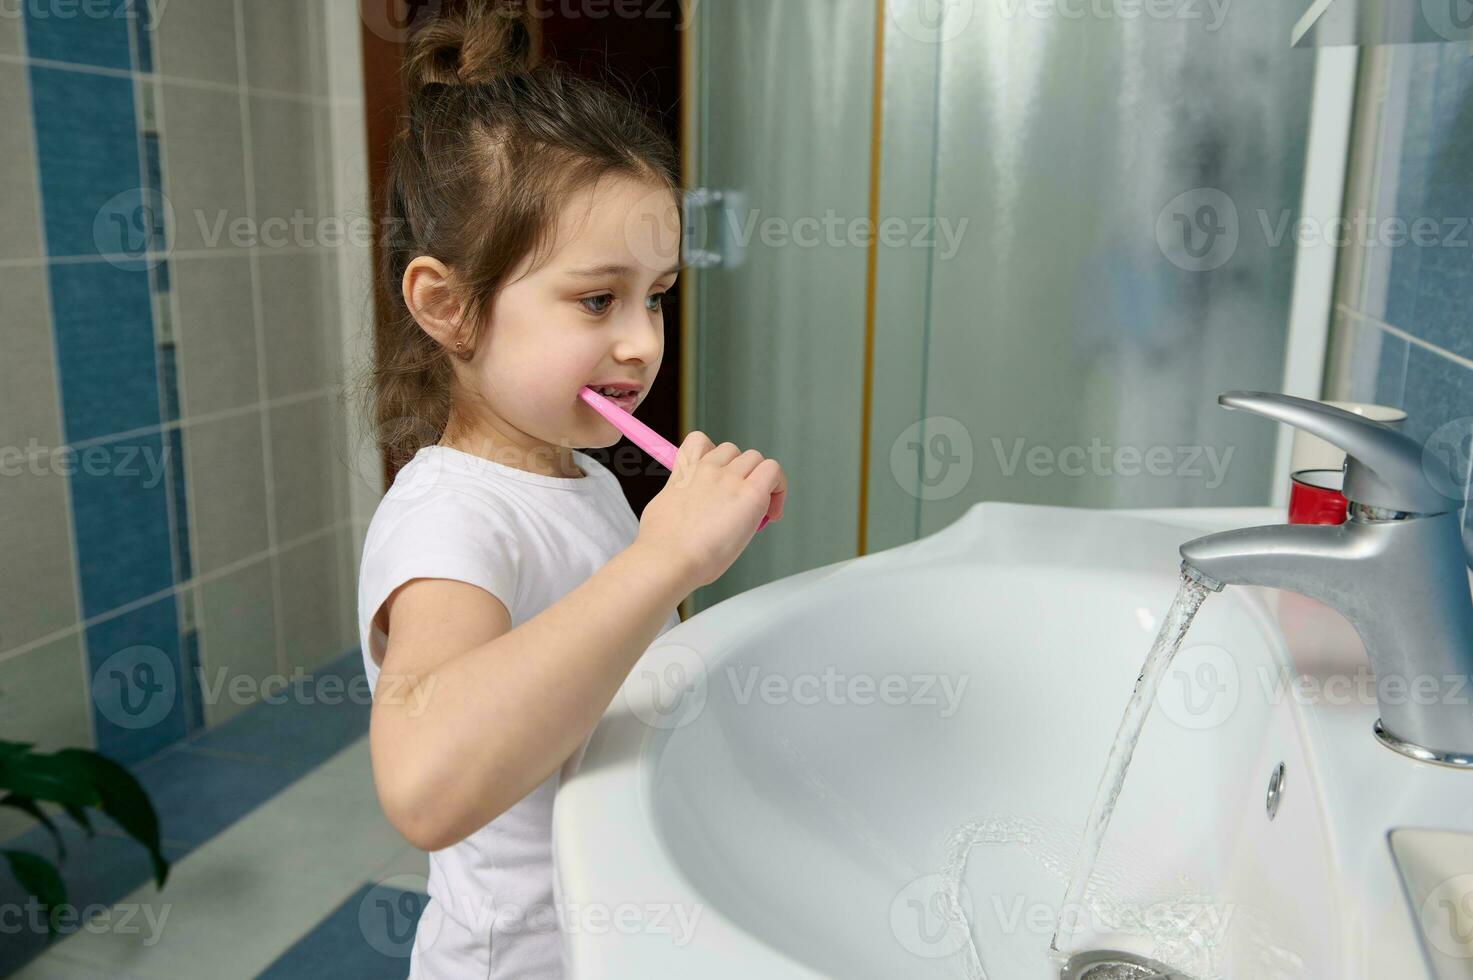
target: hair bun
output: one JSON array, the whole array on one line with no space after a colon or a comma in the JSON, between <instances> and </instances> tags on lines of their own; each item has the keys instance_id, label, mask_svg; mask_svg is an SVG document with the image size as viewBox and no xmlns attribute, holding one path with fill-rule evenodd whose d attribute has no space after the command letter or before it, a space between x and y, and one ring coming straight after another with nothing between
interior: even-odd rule
<instances>
[{"instance_id":1,"label":"hair bun","mask_svg":"<svg viewBox=\"0 0 1473 980\"><path fill-rule=\"evenodd\" d=\"M535 65L536 55L528 13L522 2L504 0L470 0L462 5L443 4L439 15L426 20L410 39L403 67L405 91L412 96L431 84L466 85L489 81L500 75L528 71Z\"/></svg>"}]
</instances>

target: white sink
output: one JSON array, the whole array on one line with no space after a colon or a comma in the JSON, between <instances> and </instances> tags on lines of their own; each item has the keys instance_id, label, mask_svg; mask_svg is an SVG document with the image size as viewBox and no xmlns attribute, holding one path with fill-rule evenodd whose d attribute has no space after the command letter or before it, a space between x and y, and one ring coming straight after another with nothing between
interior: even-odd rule
<instances>
[{"instance_id":1,"label":"white sink","mask_svg":"<svg viewBox=\"0 0 1473 980\"><path fill-rule=\"evenodd\" d=\"M946 529L912 544L773 582L709 609L666 634L641 658L558 794L554 822L557 880L574 977L980 977L963 934L968 933L991 980L1057 977L1045 956L1078 840L1122 711L1178 580L1178 544L1207 531L1281 521L1278 510L1104 511L982 503ZM1206 600L1148 718L1097 866L1090 906L1066 951L1109 948L1154 958L1198 978L1411 978L1429 976L1416 913L1409 907L1387 838L1395 827L1467 829L1473 816L1473 774L1413 761L1378 745L1371 731L1377 712L1363 649L1346 622L1327 608L1296 595L1232 587ZM967 858L959 877L966 929L946 917L947 856ZM1285 776L1275 819L1267 815L1269 779L1281 762ZM967 825L986 828L989 837L968 849L947 845Z\"/></svg>"}]
</instances>

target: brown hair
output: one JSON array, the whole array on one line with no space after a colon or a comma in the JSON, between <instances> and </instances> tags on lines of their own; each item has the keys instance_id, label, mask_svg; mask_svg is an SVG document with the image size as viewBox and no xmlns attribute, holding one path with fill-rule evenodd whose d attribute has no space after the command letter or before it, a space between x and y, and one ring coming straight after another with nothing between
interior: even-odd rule
<instances>
[{"instance_id":1,"label":"brown hair","mask_svg":"<svg viewBox=\"0 0 1473 980\"><path fill-rule=\"evenodd\" d=\"M404 302L401 284L408 263L426 254L446 264L461 309L466 347L474 350L484 314L521 260L551 246L561 208L571 196L609 176L624 176L669 188L679 201L677 155L672 143L628 93L621 95L552 64L539 64L526 9L502 2L470 3L453 12L447 4L412 37L401 74L408 105L388 169L376 278L381 313L375 327L370 392L377 443L394 471L423 447L439 439L452 419L452 354L420 328Z\"/></svg>"}]
</instances>

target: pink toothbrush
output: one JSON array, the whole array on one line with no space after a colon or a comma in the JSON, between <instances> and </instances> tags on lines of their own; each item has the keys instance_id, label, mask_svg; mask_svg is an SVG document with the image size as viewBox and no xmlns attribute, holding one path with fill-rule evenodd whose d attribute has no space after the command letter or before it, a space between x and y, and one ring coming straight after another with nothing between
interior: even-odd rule
<instances>
[{"instance_id":1,"label":"pink toothbrush","mask_svg":"<svg viewBox=\"0 0 1473 980\"><path fill-rule=\"evenodd\" d=\"M677 447L636 418L605 397L585 386L579 392L580 398L635 444L668 469L673 471L677 456ZM756 530L761 530L768 522L768 517L764 515Z\"/></svg>"}]
</instances>

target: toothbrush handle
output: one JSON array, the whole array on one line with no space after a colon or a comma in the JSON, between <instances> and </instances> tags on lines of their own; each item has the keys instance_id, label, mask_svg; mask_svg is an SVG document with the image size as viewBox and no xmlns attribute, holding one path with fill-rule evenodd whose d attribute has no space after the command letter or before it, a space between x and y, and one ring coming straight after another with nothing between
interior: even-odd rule
<instances>
[{"instance_id":1,"label":"toothbrush handle","mask_svg":"<svg viewBox=\"0 0 1473 980\"><path fill-rule=\"evenodd\" d=\"M672 472L675 467L677 456L677 447L652 429L608 399L585 386L580 392L580 397L632 442ZM770 520L764 515L756 530L761 530Z\"/></svg>"}]
</instances>

